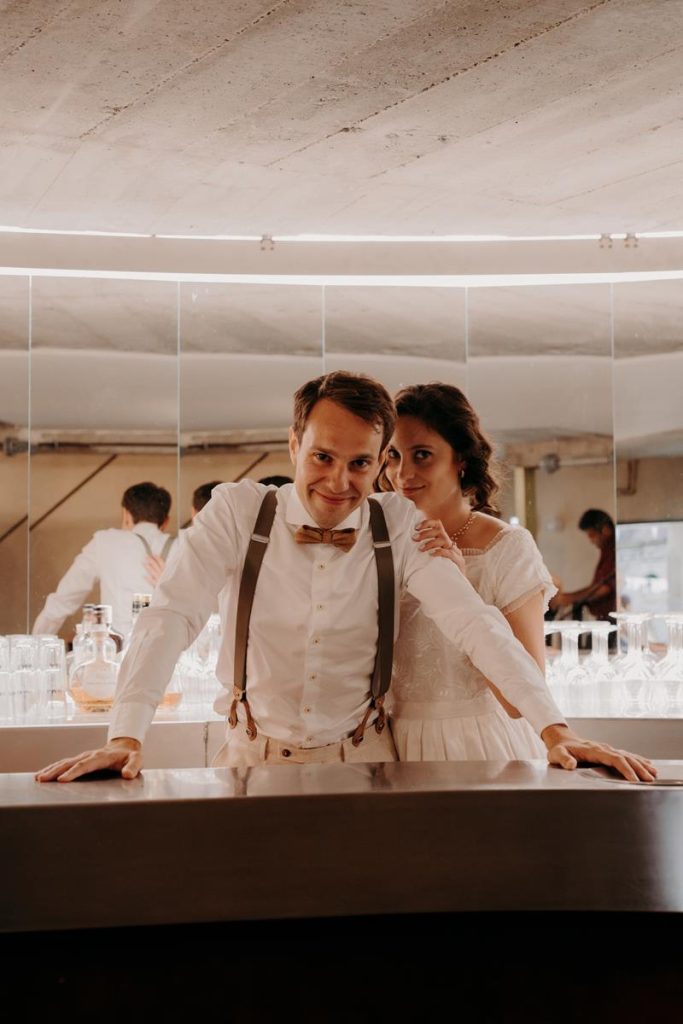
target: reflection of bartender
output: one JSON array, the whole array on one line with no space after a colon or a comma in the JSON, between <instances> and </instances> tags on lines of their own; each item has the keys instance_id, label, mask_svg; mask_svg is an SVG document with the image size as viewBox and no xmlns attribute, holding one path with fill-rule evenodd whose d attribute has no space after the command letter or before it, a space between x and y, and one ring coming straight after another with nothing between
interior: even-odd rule
<instances>
[{"instance_id":1,"label":"reflection of bartender","mask_svg":"<svg viewBox=\"0 0 683 1024\"><path fill-rule=\"evenodd\" d=\"M57 633L66 617L79 609L96 582L100 583L101 602L112 606L113 628L126 635L130 627L133 593L149 591L151 580L144 566L148 555L161 555L165 559L175 539L163 532L168 524L171 502L169 491L147 481L128 488L122 497L122 524L120 529L98 530L77 556L61 580L55 592L49 595L33 626L33 634Z\"/></svg>"},{"instance_id":2,"label":"reflection of bartender","mask_svg":"<svg viewBox=\"0 0 683 1024\"><path fill-rule=\"evenodd\" d=\"M586 607L594 619L609 621L609 613L616 610L616 569L615 530L613 519L605 512L598 509L588 509L582 516L578 525L579 529L585 532L590 542L600 550L600 557L591 582L588 586L572 592L559 591L550 601L550 608L554 610L567 605L575 606L574 618L579 618L581 608Z\"/></svg>"}]
</instances>

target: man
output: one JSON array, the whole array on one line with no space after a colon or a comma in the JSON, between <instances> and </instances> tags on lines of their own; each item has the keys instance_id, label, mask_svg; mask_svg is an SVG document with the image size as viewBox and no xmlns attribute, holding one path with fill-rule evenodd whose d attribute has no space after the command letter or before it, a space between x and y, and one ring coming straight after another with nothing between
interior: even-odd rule
<instances>
[{"instance_id":1,"label":"man","mask_svg":"<svg viewBox=\"0 0 683 1024\"><path fill-rule=\"evenodd\" d=\"M199 486L194 490L191 501L191 522L182 528L180 536L182 536L183 531L191 526L197 514L210 500L213 489L222 483L218 479ZM166 565L166 559L165 555L150 553L145 560L145 569L149 580L153 586L157 586ZM179 545L175 544L173 548L174 556L177 556Z\"/></svg>"},{"instance_id":2,"label":"man","mask_svg":"<svg viewBox=\"0 0 683 1024\"><path fill-rule=\"evenodd\" d=\"M550 608L554 609L571 605L578 606L577 613L584 605L595 619L609 621L609 613L616 611L616 566L615 527L612 519L604 510L588 509L580 518L578 528L585 533L589 541L599 549L600 555L592 580L587 586L572 592L559 591L550 601Z\"/></svg>"},{"instance_id":3,"label":"man","mask_svg":"<svg viewBox=\"0 0 683 1024\"><path fill-rule=\"evenodd\" d=\"M58 632L67 616L79 609L97 581L100 585L100 601L112 606L112 625L115 630L126 635L131 625L132 598L134 593L149 591L153 583L144 565L148 555L166 557L174 541L165 531L168 525L172 498L167 490L150 482L144 482L129 487L122 496L121 527L97 531L77 556L61 580L55 592L49 595L33 626L33 634L52 634Z\"/></svg>"},{"instance_id":4,"label":"man","mask_svg":"<svg viewBox=\"0 0 683 1024\"><path fill-rule=\"evenodd\" d=\"M389 729L381 729L381 708L369 696L378 643L378 600L382 606L376 551L388 547L368 530L371 492L395 424L392 399L374 379L337 371L307 383L296 393L289 451L295 468L294 483L273 491L253 481L219 486L185 538L178 559L168 568L150 607L140 615L129 653L123 664L106 747L55 763L35 776L40 781L68 781L103 767L120 770L124 778L135 778L141 767L141 744L180 653L202 629L218 593L231 578L241 586L230 586L224 613L223 643L216 672L227 691L236 686L231 712L233 726L215 763L222 767L266 763L396 760ZM626 778L651 780L655 769L645 760L572 735L545 686L542 672L512 634L502 614L484 604L452 562L432 558L411 539L419 515L413 503L393 494L372 495L382 509L391 541L396 591L405 588L422 603L423 609L538 730L549 750L549 760L566 768L574 768L579 760L613 764ZM241 575L248 549L259 543L263 558L248 630L244 684L232 673L238 597L246 576ZM276 508L268 538L254 527L267 494L274 495ZM227 692L220 706L227 711L230 700Z\"/></svg>"}]
</instances>

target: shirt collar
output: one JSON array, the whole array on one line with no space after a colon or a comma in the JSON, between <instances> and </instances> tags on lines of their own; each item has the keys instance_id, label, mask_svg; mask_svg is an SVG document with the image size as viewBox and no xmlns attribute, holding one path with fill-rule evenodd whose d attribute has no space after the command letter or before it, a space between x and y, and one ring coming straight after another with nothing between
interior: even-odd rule
<instances>
[{"instance_id":1,"label":"shirt collar","mask_svg":"<svg viewBox=\"0 0 683 1024\"><path fill-rule=\"evenodd\" d=\"M147 521L140 521L133 526L132 532L145 536L155 536L161 532L157 524Z\"/></svg>"},{"instance_id":2,"label":"shirt collar","mask_svg":"<svg viewBox=\"0 0 683 1024\"><path fill-rule=\"evenodd\" d=\"M291 484L286 506L285 519L288 524L295 526L306 525L317 526L310 514L305 508L297 493L295 485ZM362 520L362 511L365 501L360 506L353 510L335 529L360 528Z\"/></svg>"}]
</instances>

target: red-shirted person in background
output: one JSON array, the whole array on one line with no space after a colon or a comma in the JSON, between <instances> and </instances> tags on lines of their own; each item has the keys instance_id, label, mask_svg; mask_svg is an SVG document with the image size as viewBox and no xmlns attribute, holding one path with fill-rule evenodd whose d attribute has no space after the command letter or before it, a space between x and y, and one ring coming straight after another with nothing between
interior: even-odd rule
<instances>
[{"instance_id":1,"label":"red-shirted person in background","mask_svg":"<svg viewBox=\"0 0 683 1024\"><path fill-rule=\"evenodd\" d=\"M600 556L592 580L586 587L572 592L559 591L550 601L550 608L554 610L566 605L585 606L595 619L609 621L609 613L616 611L616 562L615 527L612 519L604 510L590 509L582 514L578 525L579 529L585 532L590 542L600 550Z\"/></svg>"}]
</instances>

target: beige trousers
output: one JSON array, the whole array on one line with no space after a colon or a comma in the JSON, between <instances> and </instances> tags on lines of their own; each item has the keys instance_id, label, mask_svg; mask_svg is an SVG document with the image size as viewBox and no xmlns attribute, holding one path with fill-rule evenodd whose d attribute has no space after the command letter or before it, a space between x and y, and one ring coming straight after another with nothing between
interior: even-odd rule
<instances>
[{"instance_id":1,"label":"beige trousers","mask_svg":"<svg viewBox=\"0 0 683 1024\"><path fill-rule=\"evenodd\" d=\"M398 756L388 723L379 735L372 724L366 728L363 740L357 747L353 745L350 737L343 741L322 747L302 748L292 746L259 733L253 741L247 737L244 723L239 722L235 729L227 728L226 739L213 760L212 767L227 768L255 766L259 764L317 764L346 762L353 763L370 763L398 761Z\"/></svg>"}]
</instances>

